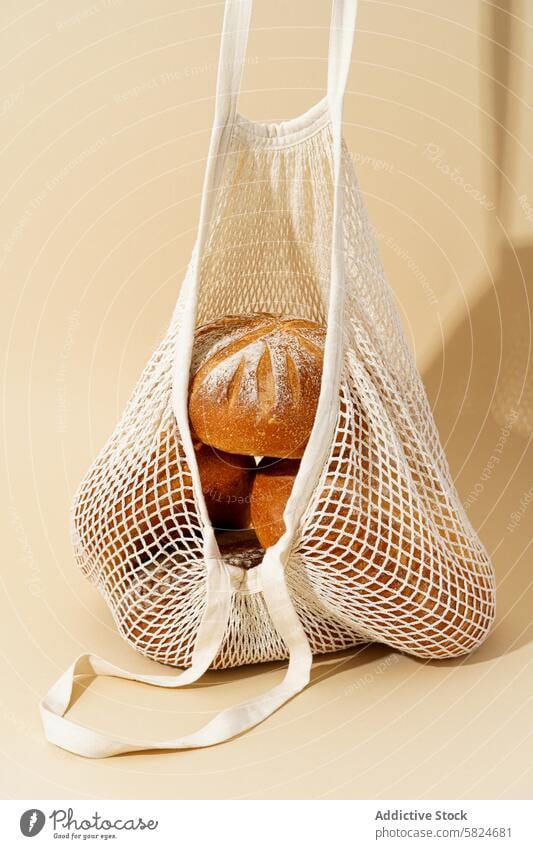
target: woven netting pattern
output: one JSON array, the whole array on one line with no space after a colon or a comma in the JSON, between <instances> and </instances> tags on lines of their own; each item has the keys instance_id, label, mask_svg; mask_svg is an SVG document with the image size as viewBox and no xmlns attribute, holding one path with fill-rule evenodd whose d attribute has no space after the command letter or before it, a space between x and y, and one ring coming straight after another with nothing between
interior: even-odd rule
<instances>
[{"instance_id":1,"label":"woven netting pattern","mask_svg":"<svg viewBox=\"0 0 533 849\"><path fill-rule=\"evenodd\" d=\"M339 650L364 641L378 641L421 657L438 658L465 654L481 642L494 617L494 579L492 567L458 500L425 394L405 340L377 250L347 149L343 151L344 236L347 289L342 333L345 347L337 426L327 462L317 473L317 485L302 518L286 568L288 586L314 654ZM117 427L80 486L73 505L72 526L76 558L84 574L101 590L120 632L138 651L162 663L188 667L207 594L201 525L191 479L171 407L172 370L180 313L179 304L169 330L147 365ZM330 267L332 203L331 129L321 118L298 143L254 135L246 122L234 129L216 198L200 270L198 325L225 314L241 314L265 310L325 321ZM286 658L287 650L274 629L261 593L234 592L229 623L214 668Z\"/></svg>"}]
</instances>

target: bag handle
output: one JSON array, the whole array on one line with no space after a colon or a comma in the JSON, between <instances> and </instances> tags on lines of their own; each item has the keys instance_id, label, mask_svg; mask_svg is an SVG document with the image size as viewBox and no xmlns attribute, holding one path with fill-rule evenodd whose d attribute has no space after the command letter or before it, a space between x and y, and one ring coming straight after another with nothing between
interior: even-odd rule
<instances>
[{"instance_id":1,"label":"bag handle","mask_svg":"<svg viewBox=\"0 0 533 849\"><path fill-rule=\"evenodd\" d=\"M250 26L253 0L227 0L224 15L217 78L215 108L215 125L231 124L235 116L240 92ZM330 105L342 99L349 71L357 8L357 0L332 0L329 40L327 94Z\"/></svg>"},{"instance_id":2,"label":"bag handle","mask_svg":"<svg viewBox=\"0 0 533 849\"><path fill-rule=\"evenodd\" d=\"M216 86L214 124L222 127L233 122L240 92L247 47L253 3L252 0L226 0L222 28Z\"/></svg>"},{"instance_id":3,"label":"bag handle","mask_svg":"<svg viewBox=\"0 0 533 849\"><path fill-rule=\"evenodd\" d=\"M338 103L342 103L349 71L355 30L358 0L333 0L329 41L327 94L330 108Z\"/></svg>"},{"instance_id":4,"label":"bag handle","mask_svg":"<svg viewBox=\"0 0 533 849\"><path fill-rule=\"evenodd\" d=\"M226 0L223 22L217 76L214 125L221 126L233 123L236 114L246 56L247 45L250 27L253 0ZM357 0L332 0L332 7L329 38L327 91L328 101L332 105L342 99L349 71L357 8Z\"/></svg>"}]
</instances>

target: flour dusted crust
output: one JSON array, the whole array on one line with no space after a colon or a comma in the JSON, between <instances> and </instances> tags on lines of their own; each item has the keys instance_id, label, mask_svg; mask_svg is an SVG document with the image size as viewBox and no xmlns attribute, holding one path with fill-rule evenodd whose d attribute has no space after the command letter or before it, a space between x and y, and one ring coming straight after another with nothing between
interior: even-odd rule
<instances>
[{"instance_id":1,"label":"flour dusted crust","mask_svg":"<svg viewBox=\"0 0 533 849\"><path fill-rule=\"evenodd\" d=\"M227 316L200 327L197 331L192 359L189 399L189 417L194 434L203 442L221 450L249 455L297 458L302 456L313 425L320 391L325 331L319 324L306 319L261 313L244 316Z\"/></svg>"}]
</instances>

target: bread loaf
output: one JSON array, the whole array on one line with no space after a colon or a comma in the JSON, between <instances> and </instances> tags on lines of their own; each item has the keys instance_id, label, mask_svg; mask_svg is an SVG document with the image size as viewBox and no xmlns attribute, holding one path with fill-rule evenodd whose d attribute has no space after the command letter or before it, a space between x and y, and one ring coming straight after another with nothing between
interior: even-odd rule
<instances>
[{"instance_id":1,"label":"bread loaf","mask_svg":"<svg viewBox=\"0 0 533 849\"><path fill-rule=\"evenodd\" d=\"M441 507L445 523L437 530L448 542L449 560L442 559L440 543L411 504L403 511L382 501L377 480L378 466L369 441L363 441L356 435L358 450L355 463L340 446L322 483L316 500L318 521L314 520L312 539L307 543L305 528L300 551L324 576L324 588L332 604L342 596L351 615L357 609L368 627L378 635L385 629L388 643L394 644L398 634L398 647L417 652L434 652L443 656L457 651L460 645L475 641L490 607L490 581L469 571L463 563L463 553L467 544L458 522L447 509L444 492ZM252 488L251 519L260 543L265 548L274 544L284 532L283 514L298 470L298 462L293 460L276 461L269 458L260 463ZM470 633L464 634L467 622Z\"/></svg>"},{"instance_id":2,"label":"bread loaf","mask_svg":"<svg viewBox=\"0 0 533 849\"><path fill-rule=\"evenodd\" d=\"M180 541L185 525L189 535L192 527L187 517L193 495L192 478L187 462L181 454L178 462L176 440L167 432L163 432L146 463L138 482L115 503L108 514L106 523L110 549L119 553L125 551L130 553L145 551L150 555ZM255 465L253 458L218 451L195 442L195 450L203 492L209 517L215 528L245 528L249 526L251 490Z\"/></svg>"},{"instance_id":3,"label":"bread loaf","mask_svg":"<svg viewBox=\"0 0 533 849\"><path fill-rule=\"evenodd\" d=\"M315 500L316 508L309 554L310 562L319 563L324 576L323 590L332 604L342 598L350 617L359 617L368 635L409 652L443 657L466 652L475 644L483 630L493 605L491 579L481 558L478 569L465 561L464 554L469 545L461 517L452 512L446 492L435 479L429 482L416 472L416 458L411 459L410 482L412 487L433 488L432 496L439 504L440 524L431 524L405 485L405 467L390 462L392 474L384 480L378 447L368 422L362 414L353 437L356 450L348 443L337 446ZM306 557L306 531L304 527L301 551Z\"/></svg>"},{"instance_id":4,"label":"bread loaf","mask_svg":"<svg viewBox=\"0 0 533 849\"><path fill-rule=\"evenodd\" d=\"M178 542L181 536L180 526L182 514L187 508L186 501L192 497L192 480L188 465L172 433L166 430L158 435L157 439L145 461L139 468L137 477L111 506L106 519L106 526L111 541L120 552L125 551L130 554L144 550L153 553L160 551L171 543Z\"/></svg>"},{"instance_id":5,"label":"bread loaf","mask_svg":"<svg viewBox=\"0 0 533 849\"><path fill-rule=\"evenodd\" d=\"M195 449L203 492L209 517L215 529L246 529L250 523L250 512L251 490L255 467L254 458L236 454L230 454L196 442Z\"/></svg>"},{"instance_id":6,"label":"bread loaf","mask_svg":"<svg viewBox=\"0 0 533 849\"><path fill-rule=\"evenodd\" d=\"M196 334L191 366L189 394L189 413L192 430L199 440L220 450L253 456L268 456L296 458L302 456L312 428L320 392L325 330L315 322L305 319L259 313L245 316L227 316L200 327Z\"/></svg>"},{"instance_id":7,"label":"bread loaf","mask_svg":"<svg viewBox=\"0 0 533 849\"><path fill-rule=\"evenodd\" d=\"M293 485L299 466L299 461L290 459L282 460L268 457L262 459L258 467L252 488L251 507L251 515L252 523L260 543L265 548L274 545L281 536L285 530L283 519L285 507L292 490Z\"/></svg>"}]
</instances>

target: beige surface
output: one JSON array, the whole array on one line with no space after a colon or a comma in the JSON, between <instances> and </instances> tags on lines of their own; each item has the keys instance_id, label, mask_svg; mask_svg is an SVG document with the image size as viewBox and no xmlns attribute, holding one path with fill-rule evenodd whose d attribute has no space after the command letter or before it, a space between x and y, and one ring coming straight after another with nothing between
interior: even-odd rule
<instances>
[{"instance_id":1,"label":"beige surface","mask_svg":"<svg viewBox=\"0 0 533 849\"><path fill-rule=\"evenodd\" d=\"M169 318L193 240L212 106L222 5L171 0L55 0L49 3L5 0L1 14L1 136L0 261L5 306L2 310L5 492L0 625L0 793L6 797L52 798L309 797L530 797L533 783L531 578L530 531L533 508L530 455L526 454L532 419L532 388L524 372L529 349L529 300L533 272L531 158L525 141L531 138L533 73L526 61L533 43L533 14L525 1L512 4L513 19L485 2L447 4L432 0L361 3L360 24L345 109L345 135L356 161L387 269L428 390L458 487L473 522L494 557L499 581L499 618L494 634L476 655L461 662L422 663L376 647L317 662L312 687L256 730L224 746L198 752L127 756L102 762L79 759L44 743L37 714L37 699L77 653L90 650L136 670L154 669L118 638L103 601L75 570L68 533L68 508L76 483L111 430L139 372ZM329 3L258 1L240 110L254 118L282 118L302 111L323 95ZM112 680L96 681L73 709L73 716L93 718L101 728L166 736L193 728L214 709L267 688L281 671L276 667L211 674L196 688L179 694Z\"/></svg>"}]
</instances>

